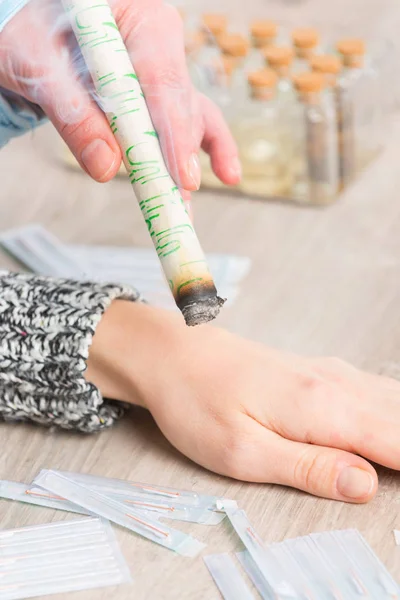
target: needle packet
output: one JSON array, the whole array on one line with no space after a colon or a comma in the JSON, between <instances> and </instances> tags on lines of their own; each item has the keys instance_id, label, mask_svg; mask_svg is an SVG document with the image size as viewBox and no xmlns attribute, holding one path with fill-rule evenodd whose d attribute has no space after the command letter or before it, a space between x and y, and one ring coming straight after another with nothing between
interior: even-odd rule
<instances>
[{"instance_id":1,"label":"needle packet","mask_svg":"<svg viewBox=\"0 0 400 600\"><path fill-rule=\"evenodd\" d=\"M84 508L91 513L100 516L132 531L156 543L185 556L194 557L206 546L191 536L161 523L157 519L153 519L147 515L128 506L122 502L116 500L82 484L72 480L58 472L43 470L34 481L35 485Z\"/></svg>"},{"instance_id":2,"label":"needle packet","mask_svg":"<svg viewBox=\"0 0 400 600\"><path fill-rule=\"evenodd\" d=\"M107 522L95 518L91 518L6 530L0 531L0 600L15 600L66 592L117 585L131 581L130 574L122 555L111 527Z\"/></svg>"},{"instance_id":3,"label":"needle packet","mask_svg":"<svg viewBox=\"0 0 400 600\"><path fill-rule=\"evenodd\" d=\"M0 498L21 502L68 512L82 514L88 514L88 512L84 509L73 504L57 496L38 488L27 485L22 483L2 480L0 483Z\"/></svg>"},{"instance_id":4,"label":"needle packet","mask_svg":"<svg viewBox=\"0 0 400 600\"><path fill-rule=\"evenodd\" d=\"M220 592L224 600L254 600L254 596L250 590L232 559L227 553L223 554L217 554L205 556L204 561Z\"/></svg>"},{"instance_id":5,"label":"needle packet","mask_svg":"<svg viewBox=\"0 0 400 600\"><path fill-rule=\"evenodd\" d=\"M153 499L139 495L131 495L127 497L119 494L106 493L104 494L131 507L146 513L157 514L158 518L163 518L171 520L191 522L206 525L215 525L220 523L226 516L223 512L219 512L206 508L182 504L166 498Z\"/></svg>"},{"instance_id":6,"label":"needle packet","mask_svg":"<svg viewBox=\"0 0 400 600\"><path fill-rule=\"evenodd\" d=\"M237 557L242 566L263 600L274 600L271 590L261 572L247 550L236 554Z\"/></svg>"},{"instance_id":7,"label":"needle packet","mask_svg":"<svg viewBox=\"0 0 400 600\"><path fill-rule=\"evenodd\" d=\"M149 484L121 480L80 473L73 473L61 471L55 471L73 480L87 486L104 494L120 495L126 498L141 496L153 500L168 499L177 504L183 504L187 506L199 507L222 513L225 518L224 503L232 504L232 501L222 497L200 494L196 492Z\"/></svg>"},{"instance_id":8,"label":"needle packet","mask_svg":"<svg viewBox=\"0 0 400 600\"><path fill-rule=\"evenodd\" d=\"M33 272L41 275L72 278L84 278L84 275L90 275L89 269L85 267L83 262L78 262L71 253L55 236L39 225L31 225L22 228L8 231L0 235L0 245L3 249Z\"/></svg>"},{"instance_id":9,"label":"needle packet","mask_svg":"<svg viewBox=\"0 0 400 600\"><path fill-rule=\"evenodd\" d=\"M378 598L384 600L400 600L400 588L369 545L357 530L343 530L311 534L309 537L318 548L336 567L341 569L347 582L358 596Z\"/></svg>"},{"instance_id":10,"label":"needle packet","mask_svg":"<svg viewBox=\"0 0 400 600\"><path fill-rule=\"evenodd\" d=\"M272 598L279 598L279 600L289 598L295 600L304 600L300 592L298 592L291 581L290 574L285 570L280 562L273 554L268 546L266 546L251 524L245 512L237 507L236 503L232 502L231 504L225 503L225 510L229 520L251 556L265 580L269 592Z\"/></svg>"}]
</instances>

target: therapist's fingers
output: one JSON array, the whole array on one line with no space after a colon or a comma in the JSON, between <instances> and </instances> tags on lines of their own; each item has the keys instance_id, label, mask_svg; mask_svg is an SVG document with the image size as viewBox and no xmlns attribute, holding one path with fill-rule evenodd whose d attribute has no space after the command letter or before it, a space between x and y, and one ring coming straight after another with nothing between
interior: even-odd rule
<instances>
[{"instance_id":1,"label":"therapist's fingers","mask_svg":"<svg viewBox=\"0 0 400 600\"><path fill-rule=\"evenodd\" d=\"M61 136L67 144L82 168L94 179L99 182L106 182L113 178L117 173L120 167L122 158L120 149L111 131L105 115L99 108L79 83L72 76L70 80L55 82L45 91L41 104L46 113Z\"/></svg>"},{"instance_id":2,"label":"therapist's fingers","mask_svg":"<svg viewBox=\"0 0 400 600\"><path fill-rule=\"evenodd\" d=\"M1 42L6 50L7 62L0 61L0 83L38 105L43 109L67 144L81 166L96 180L101 182L108 181L117 173L121 162L121 153L104 114L91 98L89 79L83 84L80 79L76 59L76 45L70 44L69 29L66 23L48 0L33 1L22 9L6 27L2 33Z\"/></svg>"},{"instance_id":3,"label":"therapist's fingers","mask_svg":"<svg viewBox=\"0 0 400 600\"><path fill-rule=\"evenodd\" d=\"M155 128L158 133L166 162L173 177L180 188L193 192L199 188L201 176L200 167L197 155L198 151L198 142L196 135L201 117L196 105L196 97L190 79L186 65L182 19L176 9L171 6L151 0L146 4L138 1L143 10L126 10L119 19L118 23L126 43L134 67L142 86Z\"/></svg>"},{"instance_id":4,"label":"therapist's fingers","mask_svg":"<svg viewBox=\"0 0 400 600\"><path fill-rule=\"evenodd\" d=\"M220 110L214 104L211 100L202 95L200 99L204 121L204 132L202 142L202 147L210 156L212 167L217 177L224 183L231 185L235 185L239 183L241 178L241 165L239 159L237 146Z\"/></svg>"}]
</instances>

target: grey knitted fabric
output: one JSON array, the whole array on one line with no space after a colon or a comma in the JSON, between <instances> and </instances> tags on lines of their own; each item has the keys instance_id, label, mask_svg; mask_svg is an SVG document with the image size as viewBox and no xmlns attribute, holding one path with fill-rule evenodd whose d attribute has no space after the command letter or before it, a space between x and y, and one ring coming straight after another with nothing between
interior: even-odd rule
<instances>
[{"instance_id":1,"label":"grey knitted fabric","mask_svg":"<svg viewBox=\"0 0 400 600\"><path fill-rule=\"evenodd\" d=\"M55 279L25 274L0 271L0 418L10 421L22 420L86 432L94 432L111 425L123 414L123 407L116 402L104 401L99 390L85 380L84 373L93 334L104 312L114 299L120 298L132 301L140 300L139 294L134 290L123 286Z\"/></svg>"}]
</instances>

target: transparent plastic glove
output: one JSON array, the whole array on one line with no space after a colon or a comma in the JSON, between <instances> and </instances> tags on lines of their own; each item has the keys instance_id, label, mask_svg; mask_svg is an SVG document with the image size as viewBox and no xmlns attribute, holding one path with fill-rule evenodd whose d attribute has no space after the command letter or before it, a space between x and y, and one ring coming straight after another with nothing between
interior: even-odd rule
<instances>
[{"instance_id":1,"label":"transparent plastic glove","mask_svg":"<svg viewBox=\"0 0 400 600\"><path fill-rule=\"evenodd\" d=\"M199 188L201 176L197 155L201 146L209 153L215 173L226 184L237 184L240 178L240 168L235 144L219 110L206 98L198 93L191 84L185 62L183 28L181 18L175 9L159 0L111 0L112 9L144 91L156 129L159 134L165 157L172 175L181 189L185 191L184 199L188 200L191 192ZM114 177L121 165L121 153L104 115L98 106L91 90L91 82L60 0L32 0L6 26L0 36L0 86L19 94L42 108L65 141L82 167L97 181L106 182Z\"/></svg>"}]
</instances>

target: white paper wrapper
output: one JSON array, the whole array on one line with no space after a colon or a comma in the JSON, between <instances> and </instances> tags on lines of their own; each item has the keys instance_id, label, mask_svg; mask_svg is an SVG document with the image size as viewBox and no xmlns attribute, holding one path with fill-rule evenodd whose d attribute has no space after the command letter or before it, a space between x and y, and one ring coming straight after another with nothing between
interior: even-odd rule
<instances>
[{"instance_id":1,"label":"white paper wrapper","mask_svg":"<svg viewBox=\"0 0 400 600\"><path fill-rule=\"evenodd\" d=\"M166 277L176 303L183 313L188 325L195 325L215 318L223 302L217 295L216 289L202 250L177 186L169 174L161 150L157 133L154 128L145 100L144 95L110 8L106 1L99 3L94 0L65 0L64 4L79 45L92 78L103 109L122 151L123 160Z\"/></svg>"}]
</instances>

